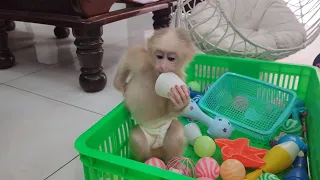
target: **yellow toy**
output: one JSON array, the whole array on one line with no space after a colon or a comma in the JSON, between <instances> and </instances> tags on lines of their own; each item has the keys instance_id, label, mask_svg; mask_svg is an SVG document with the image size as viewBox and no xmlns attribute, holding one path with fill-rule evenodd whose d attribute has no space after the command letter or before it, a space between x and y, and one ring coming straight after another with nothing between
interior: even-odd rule
<instances>
[{"instance_id":1,"label":"yellow toy","mask_svg":"<svg viewBox=\"0 0 320 180\"><path fill-rule=\"evenodd\" d=\"M254 171L246 175L245 179L252 180L256 180L263 172L268 173L276 174L284 170L290 166L293 162L297 156L300 150L297 144L291 141L289 141L277 145L272 148L264 157L263 159L264 159L266 163L257 170Z\"/></svg>"}]
</instances>

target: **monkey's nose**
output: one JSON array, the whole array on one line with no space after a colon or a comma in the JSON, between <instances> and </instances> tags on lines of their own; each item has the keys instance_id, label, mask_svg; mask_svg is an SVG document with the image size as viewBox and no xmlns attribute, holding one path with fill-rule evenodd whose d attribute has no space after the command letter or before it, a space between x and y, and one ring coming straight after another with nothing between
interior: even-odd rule
<instances>
[{"instance_id":1,"label":"monkey's nose","mask_svg":"<svg viewBox=\"0 0 320 180\"><path fill-rule=\"evenodd\" d=\"M167 70L163 67L160 67L159 70L160 73L165 73L166 71Z\"/></svg>"}]
</instances>

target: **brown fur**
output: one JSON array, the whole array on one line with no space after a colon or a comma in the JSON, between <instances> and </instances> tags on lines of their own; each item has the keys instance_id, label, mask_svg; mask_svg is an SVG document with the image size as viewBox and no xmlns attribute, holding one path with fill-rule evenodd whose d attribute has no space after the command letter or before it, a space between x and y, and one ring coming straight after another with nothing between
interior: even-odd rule
<instances>
[{"instance_id":1,"label":"brown fur","mask_svg":"<svg viewBox=\"0 0 320 180\"><path fill-rule=\"evenodd\" d=\"M147 47L139 46L135 46L129 49L120 62L117 74L114 81L114 85L117 90L122 91L125 87L124 101L129 110L134 118L137 120L138 124L153 124L160 118L167 117L173 119L179 115L183 109L177 109L169 99L158 96L155 92L155 83L159 75L155 68L156 59L154 55L155 51L158 50L169 52L173 52L177 54L177 58L173 64L171 65L174 66L174 71L181 79L185 80L185 75L184 70L186 66L192 59L194 52L192 43L185 31L180 29L173 29L166 28L154 32L154 35L148 40ZM184 147L184 141L183 127L179 121L175 120L171 124L166 135L164 144L162 148L151 150L146 147L146 138L143 132L138 126L133 128L130 137L130 145L135 156L140 161L144 161L153 156L161 158L162 156L166 162L173 157L182 155ZM131 77L130 81L126 85L126 80L129 76Z\"/></svg>"}]
</instances>

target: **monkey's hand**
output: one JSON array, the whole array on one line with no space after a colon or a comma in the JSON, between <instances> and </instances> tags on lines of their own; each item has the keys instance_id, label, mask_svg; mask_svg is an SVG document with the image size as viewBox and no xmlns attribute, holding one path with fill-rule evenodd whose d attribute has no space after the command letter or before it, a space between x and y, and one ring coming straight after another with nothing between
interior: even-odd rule
<instances>
[{"instance_id":1,"label":"monkey's hand","mask_svg":"<svg viewBox=\"0 0 320 180\"><path fill-rule=\"evenodd\" d=\"M168 94L169 99L170 99L174 106L174 110L179 111L183 110L190 102L190 92L187 88L186 86L180 86L176 85L173 89L172 87L170 91Z\"/></svg>"}]
</instances>

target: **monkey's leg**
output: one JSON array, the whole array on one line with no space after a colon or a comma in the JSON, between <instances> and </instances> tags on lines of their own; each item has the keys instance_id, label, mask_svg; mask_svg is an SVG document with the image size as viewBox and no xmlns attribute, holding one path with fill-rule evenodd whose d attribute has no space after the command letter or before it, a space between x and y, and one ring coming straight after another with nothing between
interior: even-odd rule
<instances>
[{"instance_id":1,"label":"monkey's leg","mask_svg":"<svg viewBox=\"0 0 320 180\"><path fill-rule=\"evenodd\" d=\"M182 156L184 151L185 145L185 139L184 135L183 126L177 119L173 120L166 134L163 147L164 153L164 159L165 163L166 163L175 157L177 157Z\"/></svg>"},{"instance_id":2,"label":"monkey's leg","mask_svg":"<svg viewBox=\"0 0 320 180\"><path fill-rule=\"evenodd\" d=\"M168 8L156 11L153 12L153 16L152 18L154 21L153 26L155 30L163 28L166 28L170 26L171 20L172 19L171 14L171 7L168 7Z\"/></svg>"},{"instance_id":3,"label":"monkey's leg","mask_svg":"<svg viewBox=\"0 0 320 180\"><path fill-rule=\"evenodd\" d=\"M13 54L11 52L8 46L8 34L6 31L6 21L1 19L0 20L0 69L6 69L11 67L14 66L15 62L15 58Z\"/></svg>"},{"instance_id":4,"label":"monkey's leg","mask_svg":"<svg viewBox=\"0 0 320 180\"><path fill-rule=\"evenodd\" d=\"M103 58L103 52L104 52L102 47L103 41L101 37L103 32L102 27L90 27L92 28L73 29L73 34L76 38L74 43L77 47L77 56L79 60L81 68L81 74L79 78L79 82L84 91L89 92L97 92L102 90L106 86L107 80L106 74L103 72L103 68L101 66Z\"/></svg>"},{"instance_id":5,"label":"monkey's leg","mask_svg":"<svg viewBox=\"0 0 320 180\"><path fill-rule=\"evenodd\" d=\"M144 133L139 126L135 126L132 130L130 136L129 145L131 149L131 151L134 157L137 161L144 162L152 157L151 151L149 145L148 147L147 139Z\"/></svg>"}]
</instances>

